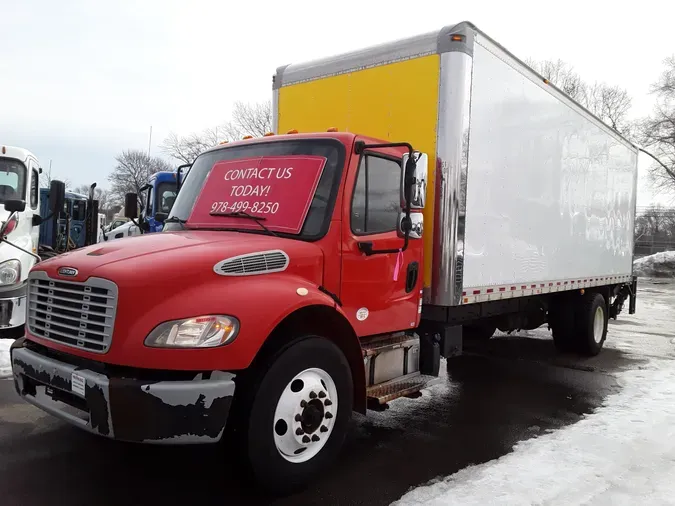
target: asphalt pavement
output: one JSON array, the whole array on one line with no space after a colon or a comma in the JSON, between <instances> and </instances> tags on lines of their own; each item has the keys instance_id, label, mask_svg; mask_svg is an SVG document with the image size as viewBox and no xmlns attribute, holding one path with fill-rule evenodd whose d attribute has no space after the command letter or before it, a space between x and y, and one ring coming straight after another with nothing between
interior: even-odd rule
<instances>
[{"instance_id":1,"label":"asphalt pavement","mask_svg":"<svg viewBox=\"0 0 675 506\"><path fill-rule=\"evenodd\" d=\"M507 454L515 443L574 422L600 404L605 396L619 388L610 373L626 367L635 367L635 360L614 349L605 349L599 357L584 359L557 356L550 341L518 337L493 340L488 345L468 350L463 357L451 359L448 371L420 398L395 400L388 411L356 415L340 458L329 471L305 491L286 498L270 499L237 478L236 461L229 457L227 447L165 447L125 444L98 438L63 423L18 399L10 380L0 380L0 503L4 506L24 506L60 504L92 506L150 504L259 504L302 505L309 504L386 505L397 499L410 488L470 466Z\"/></svg>"}]
</instances>

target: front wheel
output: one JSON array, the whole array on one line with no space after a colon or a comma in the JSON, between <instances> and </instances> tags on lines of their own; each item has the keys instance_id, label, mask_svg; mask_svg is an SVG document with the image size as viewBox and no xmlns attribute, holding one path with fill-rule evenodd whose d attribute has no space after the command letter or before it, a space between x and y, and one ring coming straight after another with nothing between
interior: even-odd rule
<instances>
[{"instance_id":1,"label":"front wheel","mask_svg":"<svg viewBox=\"0 0 675 506\"><path fill-rule=\"evenodd\" d=\"M246 425L248 461L255 480L269 490L276 493L286 493L303 486L313 479L335 459L343 443L352 411L353 397L351 370L347 361L340 349L330 341L317 337L308 337L300 340L285 349L268 362L269 367L259 369L265 372L253 395Z\"/></svg>"}]
</instances>

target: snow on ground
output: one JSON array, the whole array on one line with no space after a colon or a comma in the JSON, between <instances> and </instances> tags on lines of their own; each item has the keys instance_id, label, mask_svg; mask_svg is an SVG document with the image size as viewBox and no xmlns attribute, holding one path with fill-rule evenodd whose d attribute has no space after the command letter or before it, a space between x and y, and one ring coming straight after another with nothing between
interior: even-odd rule
<instances>
[{"instance_id":1,"label":"snow on ground","mask_svg":"<svg viewBox=\"0 0 675 506\"><path fill-rule=\"evenodd\" d=\"M14 340L8 339L0 339L0 379L11 376L11 370L9 353L9 349L13 341Z\"/></svg>"},{"instance_id":2,"label":"snow on ground","mask_svg":"<svg viewBox=\"0 0 675 506\"><path fill-rule=\"evenodd\" d=\"M455 474L410 491L397 502L396 506L460 504L550 505L589 504L598 505L675 504L675 389L675 349L672 329L675 322L675 283L662 284L641 280L643 297L638 297L637 315L621 316L619 322L611 326L609 342L615 347L649 360L636 368L617 373L616 377L623 388L617 393L609 396L601 407L575 424L517 444L513 452L493 461L463 469Z\"/></svg>"},{"instance_id":3,"label":"snow on ground","mask_svg":"<svg viewBox=\"0 0 675 506\"><path fill-rule=\"evenodd\" d=\"M634 271L638 276L657 277L666 277L675 278L675 251L666 251L643 257L634 261Z\"/></svg>"}]
</instances>

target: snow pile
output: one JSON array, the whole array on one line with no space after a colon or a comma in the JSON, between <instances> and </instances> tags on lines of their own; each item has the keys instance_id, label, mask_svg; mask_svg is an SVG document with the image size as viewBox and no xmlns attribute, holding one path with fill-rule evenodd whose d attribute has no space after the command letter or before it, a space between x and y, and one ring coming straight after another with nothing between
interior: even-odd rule
<instances>
[{"instance_id":1,"label":"snow pile","mask_svg":"<svg viewBox=\"0 0 675 506\"><path fill-rule=\"evenodd\" d=\"M634 261L634 273L639 276L648 277L670 277L675 278L675 251L667 251L658 253L638 259Z\"/></svg>"},{"instance_id":2,"label":"snow pile","mask_svg":"<svg viewBox=\"0 0 675 506\"><path fill-rule=\"evenodd\" d=\"M12 373L11 368L9 350L12 343L13 343L13 339L0 339L0 378L10 377Z\"/></svg>"},{"instance_id":3,"label":"snow pile","mask_svg":"<svg viewBox=\"0 0 675 506\"><path fill-rule=\"evenodd\" d=\"M399 506L418 505L485 505L489 504L520 505L544 504L552 505L590 504L624 505L645 504L673 504L675 494L675 360L655 360L642 369L631 370L617 375L623 386L621 392L608 397L603 406L574 425L516 445L513 452L491 462L466 468L451 476L410 491L395 504Z\"/></svg>"}]
</instances>

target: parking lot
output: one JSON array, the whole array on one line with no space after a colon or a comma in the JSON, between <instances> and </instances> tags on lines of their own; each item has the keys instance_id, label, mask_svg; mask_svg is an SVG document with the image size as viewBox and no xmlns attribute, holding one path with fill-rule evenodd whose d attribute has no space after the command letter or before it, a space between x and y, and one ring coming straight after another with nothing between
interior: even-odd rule
<instances>
[{"instance_id":1,"label":"parking lot","mask_svg":"<svg viewBox=\"0 0 675 506\"><path fill-rule=\"evenodd\" d=\"M236 471L237 463L224 447L162 447L125 444L104 440L72 428L18 399L10 380L0 380L0 504L25 506L50 504L89 505L166 503L241 504L390 504L415 486L506 454L517 442L572 423L601 404L605 397L620 388L613 373L638 366L649 356L669 354L672 346L659 326L665 322L654 321L655 329L642 328L662 303L673 298L673 285L641 284L638 314L612 323L607 347L599 357L588 359L556 355L544 329L492 340L488 345L466 350L465 356L451 360L449 371L418 400L403 399L392 403L390 410L381 413L369 412L367 417L356 415L339 462L310 488L292 497L273 499L259 494L246 483L242 483Z\"/></svg>"}]
</instances>

